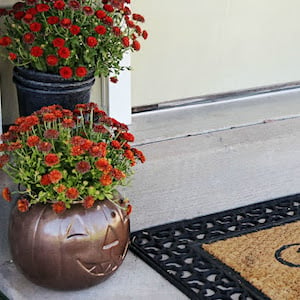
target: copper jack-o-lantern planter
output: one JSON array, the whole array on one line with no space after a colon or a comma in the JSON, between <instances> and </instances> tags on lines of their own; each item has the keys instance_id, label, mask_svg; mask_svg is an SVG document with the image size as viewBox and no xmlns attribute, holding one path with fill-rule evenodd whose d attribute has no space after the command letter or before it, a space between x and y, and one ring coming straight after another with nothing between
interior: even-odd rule
<instances>
[{"instance_id":1,"label":"copper jack-o-lantern planter","mask_svg":"<svg viewBox=\"0 0 300 300\"><path fill-rule=\"evenodd\" d=\"M32 281L40 285L55 289L67 290L87 288L104 280L116 270L122 262L127 251L129 238L129 215L131 211L131 205L128 199L123 199L116 187L128 185L130 176L134 173L132 169L139 160L142 164L146 159L141 151L129 144L134 141L134 137L128 130L128 126L110 117L94 103L77 104L73 112L58 105L44 107L29 116L18 118L5 134L0 136L0 168L12 178L15 186L2 188L2 197L10 203L13 199L12 194L17 194L15 207L12 211L9 228L9 239L13 260L22 272Z\"/></svg>"},{"instance_id":2,"label":"copper jack-o-lantern planter","mask_svg":"<svg viewBox=\"0 0 300 300\"><path fill-rule=\"evenodd\" d=\"M109 200L96 202L92 208L86 209L79 204L75 205L70 209L61 214L57 215L49 205L36 204L25 213L19 212L16 206L12 211L9 228L9 241L14 262L28 279L39 285L50 288L64 290L73 290L86 288L99 283L114 273L121 264L127 252L130 228L129 219L126 212Z\"/></svg>"}]
</instances>

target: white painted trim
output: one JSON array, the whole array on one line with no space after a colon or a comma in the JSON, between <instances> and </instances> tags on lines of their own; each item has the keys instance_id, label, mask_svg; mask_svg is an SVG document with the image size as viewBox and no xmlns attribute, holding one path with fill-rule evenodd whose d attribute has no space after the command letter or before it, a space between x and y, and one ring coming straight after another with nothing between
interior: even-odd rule
<instances>
[{"instance_id":1,"label":"white painted trim","mask_svg":"<svg viewBox=\"0 0 300 300\"><path fill-rule=\"evenodd\" d=\"M101 97L104 101L103 105L110 117L114 118L120 122L130 125L132 120L131 115L131 75L130 71L124 70L118 77L118 83L113 83L108 80L110 79L102 79L101 90L102 88L102 97ZM130 66L130 53L126 53L123 58L120 64L126 66Z\"/></svg>"}]
</instances>

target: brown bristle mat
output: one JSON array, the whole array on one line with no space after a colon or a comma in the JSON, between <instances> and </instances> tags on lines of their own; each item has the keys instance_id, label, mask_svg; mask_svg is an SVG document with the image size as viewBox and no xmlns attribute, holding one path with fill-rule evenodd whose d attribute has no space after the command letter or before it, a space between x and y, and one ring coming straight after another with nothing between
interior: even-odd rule
<instances>
[{"instance_id":1,"label":"brown bristle mat","mask_svg":"<svg viewBox=\"0 0 300 300\"><path fill-rule=\"evenodd\" d=\"M246 280L273 300L293 300L300 299L300 221L291 223L266 229L236 237L226 239L209 244L203 244L202 247L208 252L223 263L237 272Z\"/></svg>"}]
</instances>

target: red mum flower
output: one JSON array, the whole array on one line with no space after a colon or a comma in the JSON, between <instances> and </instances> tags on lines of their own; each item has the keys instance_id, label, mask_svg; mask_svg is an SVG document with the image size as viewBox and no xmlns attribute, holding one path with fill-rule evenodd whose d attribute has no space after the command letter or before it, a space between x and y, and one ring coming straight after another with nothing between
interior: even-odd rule
<instances>
[{"instance_id":1,"label":"red mum flower","mask_svg":"<svg viewBox=\"0 0 300 300\"><path fill-rule=\"evenodd\" d=\"M92 141L88 139L83 139L83 144L82 142L81 148L86 151L88 151L93 145L94 144L93 141Z\"/></svg>"},{"instance_id":2,"label":"red mum flower","mask_svg":"<svg viewBox=\"0 0 300 300\"><path fill-rule=\"evenodd\" d=\"M144 163L146 161L146 157L144 156L143 152L135 148L133 148L131 149L134 154L141 162L142 163Z\"/></svg>"},{"instance_id":3,"label":"red mum flower","mask_svg":"<svg viewBox=\"0 0 300 300\"><path fill-rule=\"evenodd\" d=\"M11 194L11 193L8 187L4 187L6 188L3 188L2 192L2 196L4 199L5 200L9 202L11 202L12 199Z\"/></svg>"},{"instance_id":4,"label":"red mum flower","mask_svg":"<svg viewBox=\"0 0 300 300\"><path fill-rule=\"evenodd\" d=\"M79 2L75 0L71 0L69 4L69 5L72 9L77 10L80 8L80 3Z\"/></svg>"},{"instance_id":5,"label":"red mum flower","mask_svg":"<svg viewBox=\"0 0 300 300\"><path fill-rule=\"evenodd\" d=\"M114 139L111 143L111 146L116 149L121 149L121 145L119 141L115 140Z\"/></svg>"},{"instance_id":6,"label":"red mum flower","mask_svg":"<svg viewBox=\"0 0 300 300\"><path fill-rule=\"evenodd\" d=\"M85 141L83 140L85 139L80 136L73 136L71 139L71 144L75 146L79 146L83 145Z\"/></svg>"},{"instance_id":7,"label":"red mum flower","mask_svg":"<svg viewBox=\"0 0 300 300\"><path fill-rule=\"evenodd\" d=\"M93 15L94 13L93 9L89 6L84 6L82 9L86 15Z\"/></svg>"},{"instance_id":8,"label":"red mum flower","mask_svg":"<svg viewBox=\"0 0 300 300\"><path fill-rule=\"evenodd\" d=\"M107 31L105 26L101 25L99 25L95 27L95 32L101 35L104 35L106 32Z\"/></svg>"},{"instance_id":9,"label":"red mum flower","mask_svg":"<svg viewBox=\"0 0 300 300\"><path fill-rule=\"evenodd\" d=\"M82 205L85 207L83 208L90 208L94 205L95 199L91 196L86 196L84 199L84 201Z\"/></svg>"},{"instance_id":10,"label":"red mum flower","mask_svg":"<svg viewBox=\"0 0 300 300\"><path fill-rule=\"evenodd\" d=\"M0 39L0 46L4 46L4 47L8 46L12 43L12 39L10 37L6 36L5 36L1 38Z\"/></svg>"},{"instance_id":11,"label":"red mum flower","mask_svg":"<svg viewBox=\"0 0 300 300\"><path fill-rule=\"evenodd\" d=\"M136 26L135 25L133 21L128 19L126 19L126 23L128 27L132 28Z\"/></svg>"},{"instance_id":12,"label":"red mum flower","mask_svg":"<svg viewBox=\"0 0 300 300\"><path fill-rule=\"evenodd\" d=\"M29 27L31 31L36 32L40 32L42 28L42 24L38 22L34 22L32 23L31 23Z\"/></svg>"},{"instance_id":13,"label":"red mum flower","mask_svg":"<svg viewBox=\"0 0 300 300\"><path fill-rule=\"evenodd\" d=\"M81 29L80 27L76 25L72 25L69 30L71 31L69 32L73 35L78 35L80 33Z\"/></svg>"},{"instance_id":14,"label":"red mum flower","mask_svg":"<svg viewBox=\"0 0 300 300\"><path fill-rule=\"evenodd\" d=\"M10 60L14 61L15 60L17 59L17 55L15 53L11 52L10 52L8 56Z\"/></svg>"},{"instance_id":15,"label":"red mum flower","mask_svg":"<svg viewBox=\"0 0 300 300\"><path fill-rule=\"evenodd\" d=\"M50 139L57 139L59 135L59 132L57 130L53 129L49 129L44 132L44 137Z\"/></svg>"},{"instance_id":16,"label":"red mum flower","mask_svg":"<svg viewBox=\"0 0 300 300\"><path fill-rule=\"evenodd\" d=\"M100 171L104 171L108 169L110 164L109 163L107 159L105 158L102 158L98 159L95 163L96 168L100 170Z\"/></svg>"},{"instance_id":17,"label":"red mum flower","mask_svg":"<svg viewBox=\"0 0 300 300\"><path fill-rule=\"evenodd\" d=\"M81 66L80 66L76 68L75 72L76 76L81 77L85 77L87 74L87 69L85 67Z\"/></svg>"},{"instance_id":18,"label":"red mum flower","mask_svg":"<svg viewBox=\"0 0 300 300\"><path fill-rule=\"evenodd\" d=\"M19 12L15 12L14 15L14 16L16 20L20 20L25 16L25 12L21 11L17 11ZM1 13L0 15L1 17Z\"/></svg>"},{"instance_id":19,"label":"red mum flower","mask_svg":"<svg viewBox=\"0 0 300 300\"><path fill-rule=\"evenodd\" d=\"M125 157L132 161L134 161L134 154L131 150L127 149L126 151L125 149L124 155Z\"/></svg>"},{"instance_id":20,"label":"red mum flower","mask_svg":"<svg viewBox=\"0 0 300 300\"><path fill-rule=\"evenodd\" d=\"M90 163L86 161L81 161L77 163L75 169L76 167L76 169L78 172L83 174L88 172L91 168Z\"/></svg>"},{"instance_id":21,"label":"red mum flower","mask_svg":"<svg viewBox=\"0 0 300 300\"><path fill-rule=\"evenodd\" d=\"M53 46L59 48L63 47L65 43L65 40L61 38L55 38L52 42Z\"/></svg>"},{"instance_id":22,"label":"red mum flower","mask_svg":"<svg viewBox=\"0 0 300 300\"><path fill-rule=\"evenodd\" d=\"M137 25L136 24L135 29L137 34L140 35L141 35L142 31L141 27Z\"/></svg>"},{"instance_id":23,"label":"red mum flower","mask_svg":"<svg viewBox=\"0 0 300 300\"><path fill-rule=\"evenodd\" d=\"M60 23L63 28L69 28L71 25L72 24L71 19L67 18L63 18L65 19L62 19Z\"/></svg>"},{"instance_id":24,"label":"red mum flower","mask_svg":"<svg viewBox=\"0 0 300 300\"><path fill-rule=\"evenodd\" d=\"M40 141L37 146L39 151L45 152L49 152L50 151L52 147L51 143L47 142L44 142Z\"/></svg>"},{"instance_id":25,"label":"red mum flower","mask_svg":"<svg viewBox=\"0 0 300 300\"><path fill-rule=\"evenodd\" d=\"M25 123L29 126L33 126L39 124L39 118L37 116L31 115L29 117L28 115L25 119Z\"/></svg>"},{"instance_id":26,"label":"red mum flower","mask_svg":"<svg viewBox=\"0 0 300 300\"><path fill-rule=\"evenodd\" d=\"M58 49L58 55L62 58L66 59L70 57L71 52L69 48L65 47L62 47Z\"/></svg>"},{"instance_id":27,"label":"red mum flower","mask_svg":"<svg viewBox=\"0 0 300 300\"><path fill-rule=\"evenodd\" d=\"M55 183L59 182L62 178L62 173L58 170L52 170L48 175L49 177L49 181L50 179L51 183Z\"/></svg>"},{"instance_id":28,"label":"red mum flower","mask_svg":"<svg viewBox=\"0 0 300 300\"><path fill-rule=\"evenodd\" d=\"M54 1L53 7L59 10L63 10L64 9L66 4L65 3L63 0L55 0L55 3Z\"/></svg>"},{"instance_id":29,"label":"red mum flower","mask_svg":"<svg viewBox=\"0 0 300 300\"><path fill-rule=\"evenodd\" d=\"M0 156L0 168L2 168L8 161L9 163L9 155L5 154L4 154ZM8 149L6 150L9 150L9 146Z\"/></svg>"},{"instance_id":30,"label":"red mum flower","mask_svg":"<svg viewBox=\"0 0 300 300\"><path fill-rule=\"evenodd\" d=\"M59 163L60 161L59 157L56 155L58 154L50 153L46 155L45 158L45 164L48 166L53 166Z\"/></svg>"},{"instance_id":31,"label":"red mum flower","mask_svg":"<svg viewBox=\"0 0 300 300\"><path fill-rule=\"evenodd\" d=\"M125 140L129 142L134 142L134 135L128 132L124 132L120 134L120 137Z\"/></svg>"},{"instance_id":32,"label":"red mum flower","mask_svg":"<svg viewBox=\"0 0 300 300\"><path fill-rule=\"evenodd\" d=\"M126 36L122 38L122 43L125 47L129 47L130 43L130 41L128 37Z\"/></svg>"},{"instance_id":33,"label":"red mum flower","mask_svg":"<svg viewBox=\"0 0 300 300\"><path fill-rule=\"evenodd\" d=\"M31 14L30 13L26 13L23 18L23 21L26 23L31 23L34 18L35 17Z\"/></svg>"},{"instance_id":34,"label":"red mum flower","mask_svg":"<svg viewBox=\"0 0 300 300\"><path fill-rule=\"evenodd\" d=\"M135 51L139 51L141 47L140 43L136 40L134 40L132 44L132 46Z\"/></svg>"},{"instance_id":35,"label":"red mum flower","mask_svg":"<svg viewBox=\"0 0 300 300\"><path fill-rule=\"evenodd\" d=\"M72 188L68 188L65 193L67 198L71 199L69 200L74 200L78 198L79 194L78 190L76 189L78 188L70 187Z\"/></svg>"},{"instance_id":36,"label":"red mum flower","mask_svg":"<svg viewBox=\"0 0 300 300\"><path fill-rule=\"evenodd\" d=\"M124 13L127 17L128 16L132 13L131 12L130 8L126 6L125 8L124 6Z\"/></svg>"},{"instance_id":37,"label":"red mum flower","mask_svg":"<svg viewBox=\"0 0 300 300\"><path fill-rule=\"evenodd\" d=\"M33 42L35 39L35 37L33 33L27 33L23 35L23 41L28 44L34 43Z\"/></svg>"},{"instance_id":38,"label":"red mum flower","mask_svg":"<svg viewBox=\"0 0 300 300\"><path fill-rule=\"evenodd\" d=\"M58 60L59 61L57 56L53 55L49 55L46 57L46 61L49 66L55 66L58 64Z\"/></svg>"},{"instance_id":39,"label":"red mum flower","mask_svg":"<svg viewBox=\"0 0 300 300\"><path fill-rule=\"evenodd\" d=\"M117 36L120 36L121 35L121 31L120 27L114 26L112 29L113 33Z\"/></svg>"},{"instance_id":40,"label":"red mum flower","mask_svg":"<svg viewBox=\"0 0 300 300\"><path fill-rule=\"evenodd\" d=\"M95 13L96 17L100 19L104 19L107 15L105 11L101 10L97 10Z\"/></svg>"},{"instance_id":41,"label":"red mum flower","mask_svg":"<svg viewBox=\"0 0 300 300\"><path fill-rule=\"evenodd\" d=\"M112 5L106 4L102 7L108 12L113 12L114 11L114 7Z\"/></svg>"},{"instance_id":42,"label":"red mum flower","mask_svg":"<svg viewBox=\"0 0 300 300\"><path fill-rule=\"evenodd\" d=\"M71 119L67 118L65 119L63 119L62 122L62 126L65 128L71 128L75 127L75 121Z\"/></svg>"},{"instance_id":43,"label":"red mum flower","mask_svg":"<svg viewBox=\"0 0 300 300\"><path fill-rule=\"evenodd\" d=\"M57 202L53 204L52 203L52 208L55 213L60 214L58 213L63 213L66 209L65 203L63 201L59 201Z\"/></svg>"},{"instance_id":44,"label":"red mum flower","mask_svg":"<svg viewBox=\"0 0 300 300\"><path fill-rule=\"evenodd\" d=\"M146 40L148 37L148 33L145 29L142 33L142 37Z\"/></svg>"},{"instance_id":45,"label":"red mum flower","mask_svg":"<svg viewBox=\"0 0 300 300\"><path fill-rule=\"evenodd\" d=\"M90 152L91 156L96 157L102 157L106 156L106 147L107 147L106 143L102 142L98 143L98 144L94 146L89 149L89 154Z\"/></svg>"},{"instance_id":46,"label":"red mum flower","mask_svg":"<svg viewBox=\"0 0 300 300\"><path fill-rule=\"evenodd\" d=\"M43 121L48 122L52 122L56 120L57 118L55 114L53 113L45 113L43 116Z\"/></svg>"},{"instance_id":47,"label":"red mum flower","mask_svg":"<svg viewBox=\"0 0 300 300\"><path fill-rule=\"evenodd\" d=\"M102 125L94 125L93 127L93 131L99 133L108 133L108 130Z\"/></svg>"},{"instance_id":48,"label":"red mum flower","mask_svg":"<svg viewBox=\"0 0 300 300\"><path fill-rule=\"evenodd\" d=\"M16 141L18 142L12 142L8 147L8 151L14 151L22 148L22 145L20 141Z\"/></svg>"},{"instance_id":49,"label":"red mum flower","mask_svg":"<svg viewBox=\"0 0 300 300\"><path fill-rule=\"evenodd\" d=\"M60 19L58 18L60 17L55 16L51 16L47 18L47 23L51 25L58 24Z\"/></svg>"},{"instance_id":50,"label":"red mum flower","mask_svg":"<svg viewBox=\"0 0 300 300\"><path fill-rule=\"evenodd\" d=\"M116 168L115 167L112 171L112 176L118 180L120 180L126 177L125 173L120 170Z\"/></svg>"},{"instance_id":51,"label":"red mum flower","mask_svg":"<svg viewBox=\"0 0 300 300\"><path fill-rule=\"evenodd\" d=\"M112 177L108 174L103 174L100 179L100 181L99 179L100 183L104 186L107 186L111 184L112 184Z\"/></svg>"},{"instance_id":52,"label":"red mum flower","mask_svg":"<svg viewBox=\"0 0 300 300\"><path fill-rule=\"evenodd\" d=\"M98 42L96 38L91 36L87 38L86 41L87 45L92 48L97 46Z\"/></svg>"},{"instance_id":53,"label":"red mum flower","mask_svg":"<svg viewBox=\"0 0 300 300\"><path fill-rule=\"evenodd\" d=\"M114 77L110 77L110 81L113 83L117 83L118 81L118 79L115 75Z\"/></svg>"},{"instance_id":54,"label":"red mum flower","mask_svg":"<svg viewBox=\"0 0 300 300\"><path fill-rule=\"evenodd\" d=\"M31 48L30 52L32 56L36 57L40 57L42 56L44 51L43 50L42 48L38 46L35 46Z\"/></svg>"},{"instance_id":55,"label":"red mum flower","mask_svg":"<svg viewBox=\"0 0 300 300\"><path fill-rule=\"evenodd\" d=\"M61 68L60 68L59 72L61 76L62 77L66 79L69 79L73 76L73 72L71 68L66 66Z\"/></svg>"},{"instance_id":56,"label":"red mum flower","mask_svg":"<svg viewBox=\"0 0 300 300\"><path fill-rule=\"evenodd\" d=\"M17 207L20 212L24 212L28 211L29 207L29 203L27 199L23 198L21 199L19 199L17 203Z\"/></svg>"},{"instance_id":57,"label":"red mum flower","mask_svg":"<svg viewBox=\"0 0 300 300\"><path fill-rule=\"evenodd\" d=\"M104 20L105 23L109 25L112 25L113 24L113 20L110 16L106 16Z\"/></svg>"},{"instance_id":58,"label":"red mum flower","mask_svg":"<svg viewBox=\"0 0 300 300\"><path fill-rule=\"evenodd\" d=\"M133 20L140 22L145 22L145 20L143 16L139 14L134 13L132 16L133 18Z\"/></svg>"},{"instance_id":59,"label":"red mum flower","mask_svg":"<svg viewBox=\"0 0 300 300\"><path fill-rule=\"evenodd\" d=\"M124 2L126 1L122 0L111 0L111 5L116 8L119 9L123 9L124 7Z\"/></svg>"},{"instance_id":60,"label":"red mum flower","mask_svg":"<svg viewBox=\"0 0 300 300\"><path fill-rule=\"evenodd\" d=\"M79 156L85 153L85 151L79 146L73 146L71 149L71 155L74 156Z\"/></svg>"},{"instance_id":61,"label":"red mum flower","mask_svg":"<svg viewBox=\"0 0 300 300\"><path fill-rule=\"evenodd\" d=\"M27 139L27 144L30 148L31 147L37 146L40 140L40 138L39 137L34 135L35 136L29 136Z\"/></svg>"},{"instance_id":62,"label":"red mum flower","mask_svg":"<svg viewBox=\"0 0 300 300\"><path fill-rule=\"evenodd\" d=\"M49 5L45 4L41 3L43 4L37 4L36 6L36 10L39 12L46 12L50 9Z\"/></svg>"},{"instance_id":63,"label":"red mum flower","mask_svg":"<svg viewBox=\"0 0 300 300\"><path fill-rule=\"evenodd\" d=\"M45 175L42 175L40 182L40 184L44 186L52 184L51 183L51 182L48 174L43 174Z\"/></svg>"}]
</instances>

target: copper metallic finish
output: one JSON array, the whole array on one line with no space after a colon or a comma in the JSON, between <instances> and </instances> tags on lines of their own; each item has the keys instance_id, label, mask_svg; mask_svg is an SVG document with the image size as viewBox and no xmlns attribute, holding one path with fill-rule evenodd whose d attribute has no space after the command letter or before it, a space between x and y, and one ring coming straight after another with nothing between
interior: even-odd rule
<instances>
[{"instance_id":1,"label":"copper metallic finish","mask_svg":"<svg viewBox=\"0 0 300 300\"><path fill-rule=\"evenodd\" d=\"M108 200L96 202L93 208L85 209L79 204L67 210L62 214L56 214L49 205L36 204L27 212L21 213L15 207L12 212L9 228L9 241L14 262L29 280L39 285L54 289L65 290L73 290L86 288L99 283L115 272L122 262L127 252L130 227L129 220L125 212Z\"/></svg>"}]
</instances>

